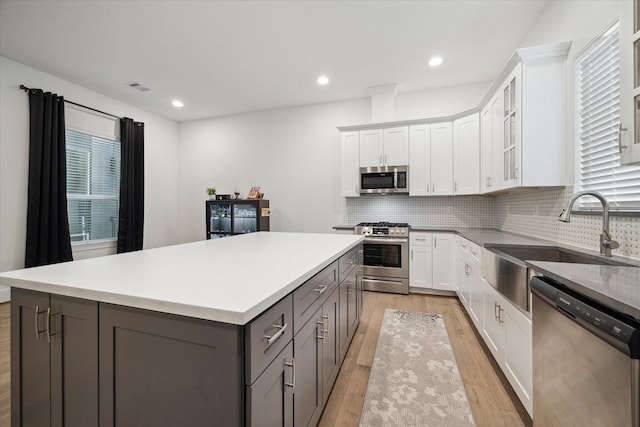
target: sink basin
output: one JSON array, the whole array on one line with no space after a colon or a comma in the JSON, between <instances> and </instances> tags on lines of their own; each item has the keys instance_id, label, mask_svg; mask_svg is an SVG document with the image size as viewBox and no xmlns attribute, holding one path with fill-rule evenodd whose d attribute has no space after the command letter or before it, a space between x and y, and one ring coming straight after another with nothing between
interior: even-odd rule
<instances>
[{"instance_id":1,"label":"sink basin","mask_svg":"<svg viewBox=\"0 0 640 427\"><path fill-rule=\"evenodd\" d=\"M594 264L620 266L633 266L629 264L601 256L587 254L556 247L530 246L494 246L486 249L495 252L505 254L518 260L523 261L527 260L536 261L564 262L569 263Z\"/></svg>"},{"instance_id":2,"label":"sink basin","mask_svg":"<svg viewBox=\"0 0 640 427\"><path fill-rule=\"evenodd\" d=\"M542 261L619 266L634 266L629 264L609 258L587 254L558 247L550 246L490 246L483 248L482 261L482 272L485 279L504 296L525 311L530 311L530 295L529 288L530 270L524 261Z\"/></svg>"}]
</instances>

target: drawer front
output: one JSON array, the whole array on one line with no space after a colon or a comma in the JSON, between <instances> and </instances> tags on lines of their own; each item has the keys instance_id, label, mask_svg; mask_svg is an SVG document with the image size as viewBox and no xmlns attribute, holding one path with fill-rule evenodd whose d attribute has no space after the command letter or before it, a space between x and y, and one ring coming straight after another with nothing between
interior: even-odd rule
<instances>
[{"instance_id":1,"label":"drawer front","mask_svg":"<svg viewBox=\"0 0 640 427\"><path fill-rule=\"evenodd\" d=\"M291 293L282 300L267 310L248 325L245 331L245 381L247 385L251 385L281 351L291 340L293 336L293 299Z\"/></svg>"},{"instance_id":2,"label":"drawer front","mask_svg":"<svg viewBox=\"0 0 640 427\"><path fill-rule=\"evenodd\" d=\"M332 293L334 289L338 286L338 261L335 261L324 269L318 273L293 292L294 331L294 336L313 314Z\"/></svg>"},{"instance_id":3,"label":"drawer front","mask_svg":"<svg viewBox=\"0 0 640 427\"><path fill-rule=\"evenodd\" d=\"M468 243L469 247L469 251L474 261L479 265L481 261L481 247L473 242Z\"/></svg>"},{"instance_id":4,"label":"drawer front","mask_svg":"<svg viewBox=\"0 0 640 427\"><path fill-rule=\"evenodd\" d=\"M469 251L469 246L471 242L466 239L462 237L460 237L459 240L459 247L462 251L467 252Z\"/></svg>"},{"instance_id":5,"label":"drawer front","mask_svg":"<svg viewBox=\"0 0 640 427\"><path fill-rule=\"evenodd\" d=\"M356 246L339 258L339 274L340 276L339 281L341 282L351 273L352 269L356 267L358 262L358 250L359 246Z\"/></svg>"},{"instance_id":6,"label":"drawer front","mask_svg":"<svg viewBox=\"0 0 640 427\"><path fill-rule=\"evenodd\" d=\"M411 246L431 246L431 233L411 232L409 236L409 241Z\"/></svg>"}]
</instances>

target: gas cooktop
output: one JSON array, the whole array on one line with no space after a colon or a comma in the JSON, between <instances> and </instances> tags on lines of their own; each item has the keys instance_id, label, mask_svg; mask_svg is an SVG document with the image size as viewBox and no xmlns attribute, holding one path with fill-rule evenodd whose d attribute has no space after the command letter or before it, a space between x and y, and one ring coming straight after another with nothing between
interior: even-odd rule
<instances>
[{"instance_id":1,"label":"gas cooktop","mask_svg":"<svg viewBox=\"0 0 640 427\"><path fill-rule=\"evenodd\" d=\"M405 223L374 222L363 222L355 226L354 233L358 235L385 237L408 237L408 233L410 228L409 224Z\"/></svg>"},{"instance_id":2,"label":"gas cooktop","mask_svg":"<svg viewBox=\"0 0 640 427\"><path fill-rule=\"evenodd\" d=\"M407 223L401 223L379 222L363 222L358 224L357 223L356 227L395 227L410 228L409 224Z\"/></svg>"}]
</instances>

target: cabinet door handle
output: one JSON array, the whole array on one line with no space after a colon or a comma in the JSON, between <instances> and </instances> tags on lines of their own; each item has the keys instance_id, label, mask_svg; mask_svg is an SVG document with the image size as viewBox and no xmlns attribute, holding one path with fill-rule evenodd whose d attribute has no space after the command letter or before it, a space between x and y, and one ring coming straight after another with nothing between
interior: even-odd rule
<instances>
[{"instance_id":1,"label":"cabinet door handle","mask_svg":"<svg viewBox=\"0 0 640 427\"><path fill-rule=\"evenodd\" d=\"M330 332L329 331L327 325L329 321L329 317L328 315L324 315L322 316L323 322L322 320L323 328L324 328L322 332L326 335ZM327 322L327 324L324 323L325 319Z\"/></svg>"},{"instance_id":2,"label":"cabinet door handle","mask_svg":"<svg viewBox=\"0 0 640 427\"><path fill-rule=\"evenodd\" d=\"M47 308L46 327L46 332L47 340L50 345L51 342L51 329L50 325L51 315L51 307Z\"/></svg>"},{"instance_id":3,"label":"cabinet door handle","mask_svg":"<svg viewBox=\"0 0 640 427\"><path fill-rule=\"evenodd\" d=\"M384 161L385 165L388 163L387 154L385 154L384 157Z\"/></svg>"},{"instance_id":4,"label":"cabinet door handle","mask_svg":"<svg viewBox=\"0 0 640 427\"><path fill-rule=\"evenodd\" d=\"M295 359L292 359L290 363L285 360L285 365L292 368L292 382L290 383L285 382L285 386L289 386L292 390L292 394L295 394L295 382L296 384L295 375L295 370L296 372L295 365Z\"/></svg>"},{"instance_id":5,"label":"cabinet door handle","mask_svg":"<svg viewBox=\"0 0 640 427\"><path fill-rule=\"evenodd\" d=\"M627 146L626 145L622 145L622 132L626 132L628 128L623 128L621 122L619 125L618 135L618 139L619 153L622 153L623 148L627 148Z\"/></svg>"},{"instance_id":6,"label":"cabinet door handle","mask_svg":"<svg viewBox=\"0 0 640 427\"><path fill-rule=\"evenodd\" d=\"M320 335L315 337L322 340L324 339L324 335L323 335L325 328L324 320L320 321L316 321L317 325L322 325L322 327L320 331Z\"/></svg>"},{"instance_id":7,"label":"cabinet door handle","mask_svg":"<svg viewBox=\"0 0 640 427\"><path fill-rule=\"evenodd\" d=\"M434 237L434 248L438 247L437 246L437 239L438 238Z\"/></svg>"},{"instance_id":8,"label":"cabinet door handle","mask_svg":"<svg viewBox=\"0 0 640 427\"><path fill-rule=\"evenodd\" d=\"M380 154L379 157L379 164L380 164L384 163L382 161L382 154Z\"/></svg>"},{"instance_id":9,"label":"cabinet door handle","mask_svg":"<svg viewBox=\"0 0 640 427\"><path fill-rule=\"evenodd\" d=\"M458 190L457 182L454 182L454 192L457 192Z\"/></svg>"},{"instance_id":10,"label":"cabinet door handle","mask_svg":"<svg viewBox=\"0 0 640 427\"><path fill-rule=\"evenodd\" d=\"M414 250L412 248L411 250L411 260L413 260L413 254Z\"/></svg>"},{"instance_id":11,"label":"cabinet door handle","mask_svg":"<svg viewBox=\"0 0 640 427\"><path fill-rule=\"evenodd\" d=\"M285 324L281 326L281 325L274 324L271 326L278 329L278 330L274 335L270 336L264 335L264 338L267 339L268 346L272 345L273 343L274 342L282 336L286 329L288 325L287 323L283 323Z\"/></svg>"},{"instance_id":12,"label":"cabinet door handle","mask_svg":"<svg viewBox=\"0 0 640 427\"><path fill-rule=\"evenodd\" d=\"M514 168L514 179L519 179L518 172L519 172L519 168L515 167L517 168Z\"/></svg>"},{"instance_id":13,"label":"cabinet door handle","mask_svg":"<svg viewBox=\"0 0 640 427\"><path fill-rule=\"evenodd\" d=\"M435 193L435 183L432 183L432 192Z\"/></svg>"},{"instance_id":14,"label":"cabinet door handle","mask_svg":"<svg viewBox=\"0 0 640 427\"><path fill-rule=\"evenodd\" d=\"M40 306L36 305L34 319L34 323L35 333L37 340L40 340L40 336L39 323L38 318L40 313L39 311L39 307Z\"/></svg>"},{"instance_id":15,"label":"cabinet door handle","mask_svg":"<svg viewBox=\"0 0 640 427\"><path fill-rule=\"evenodd\" d=\"M320 294L324 293L328 287L328 285L322 285L321 287L317 288L314 289L314 291L319 293Z\"/></svg>"},{"instance_id":16,"label":"cabinet door handle","mask_svg":"<svg viewBox=\"0 0 640 427\"><path fill-rule=\"evenodd\" d=\"M494 301L494 316L497 321L499 319L498 308L499 307L496 301Z\"/></svg>"},{"instance_id":17,"label":"cabinet door handle","mask_svg":"<svg viewBox=\"0 0 640 427\"><path fill-rule=\"evenodd\" d=\"M498 305L498 320L500 325L504 323L504 322L501 317L502 313L505 310L500 306L502 305Z\"/></svg>"}]
</instances>

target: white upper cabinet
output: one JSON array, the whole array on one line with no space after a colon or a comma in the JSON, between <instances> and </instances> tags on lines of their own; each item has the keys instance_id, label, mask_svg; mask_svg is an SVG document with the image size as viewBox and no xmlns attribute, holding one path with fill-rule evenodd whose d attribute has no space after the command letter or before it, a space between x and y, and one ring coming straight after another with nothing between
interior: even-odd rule
<instances>
[{"instance_id":1,"label":"white upper cabinet","mask_svg":"<svg viewBox=\"0 0 640 427\"><path fill-rule=\"evenodd\" d=\"M502 137L503 147L502 145L501 155L503 167L502 180L502 188L508 188L520 186L521 156L520 158L521 146L521 136L520 132L521 124L521 101L520 96L521 64L518 64L506 80L502 89L503 108L502 121L502 126L503 132Z\"/></svg>"},{"instance_id":2,"label":"white upper cabinet","mask_svg":"<svg viewBox=\"0 0 640 427\"><path fill-rule=\"evenodd\" d=\"M410 154L409 161L409 170L410 196L430 196L431 183L430 148L431 144L430 125L426 124L410 126L409 137L409 150Z\"/></svg>"},{"instance_id":3,"label":"white upper cabinet","mask_svg":"<svg viewBox=\"0 0 640 427\"><path fill-rule=\"evenodd\" d=\"M384 147L383 158L385 166L406 166L409 161L409 129L406 125L401 127L390 128L384 129Z\"/></svg>"},{"instance_id":4,"label":"white upper cabinet","mask_svg":"<svg viewBox=\"0 0 640 427\"><path fill-rule=\"evenodd\" d=\"M443 118L405 121L367 125L338 128L344 133L359 132L359 167L409 166L409 196L440 196L491 193L521 187L551 187L568 185L572 179L566 172L567 156L565 90L565 59L571 43L567 42L517 49L493 83L474 114L464 117L460 114ZM640 132L633 122L640 119L640 90L638 86L639 75L625 79L631 89L623 92L627 98L623 126L628 132L621 131L624 158L629 162L640 162L640 137L633 141L625 140ZM639 33L635 27L627 48L630 58L636 52L640 55ZM346 189L354 186L352 177L343 177L342 184L343 195L354 194ZM349 161L342 160L348 174L353 174L350 165L354 154L347 150Z\"/></svg>"},{"instance_id":5,"label":"white upper cabinet","mask_svg":"<svg viewBox=\"0 0 640 427\"><path fill-rule=\"evenodd\" d=\"M502 91L499 91L482 110L480 115L481 141L481 175L480 182L482 194L496 190L498 185L501 181L502 169L502 160L500 154L502 153L503 117L503 98Z\"/></svg>"},{"instance_id":6,"label":"white upper cabinet","mask_svg":"<svg viewBox=\"0 0 640 427\"><path fill-rule=\"evenodd\" d=\"M366 130L360 131L360 167L373 167L382 165L383 141L383 129L372 129L370 130Z\"/></svg>"},{"instance_id":7,"label":"white upper cabinet","mask_svg":"<svg viewBox=\"0 0 640 427\"><path fill-rule=\"evenodd\" d=\"M444 122L430 125L431 149L430 148L431 182L431 195L453 195L453 145L452 122Z\"/></svg>"},{"instance_id":8,"label":"white upper cabinet","mask_svg":"<svg viewBox=\"0 0 640 427\"><path fill-rule=\"evenodd\" d=\"M503 135L501 156L503 165L502 182L498 183L499 190L518 187L561 186L567 184L570 177L566 177L566 148L564 63L570 44L569 42L518 49L512 58L518 62L499 88L503 96Z\"/></svg>"},{"instance_id":9,"label":"white upper cabinet","mask_svg":"<svg viewBox=\"0 0 640 427\"><path fill-rule=\"evenodd\" d=\"M360 132L360 167L391 166L403 166L408 164L409 160L409 128L406 126L392 128L364 130Z\"/></svg>"},{"instance_id":10,"label":"white upper cabinet","mask_svg":"<svg viewBox=\"0 0 640 427\"><path fill-rule=\"evenodd\" d=\"M479 114L478 113L453 121L453 131L454 195L478 194L480 191L480 143Z\"/></svg>"},{"instance_id":11,"label":"white upper cabinet","mask_svg":"<svg viewBox=\"0 0 640 427\"><path fill-rule=\"evenodd\" d=\"M360 132L354 131L352 132L342 132L341 137L341 195L345 197L352 197L359 196L359 142Z\"/></svg>"},{"instance_id":12,"label":"white upper cabinet","mask_svg":"<svg viewBox=\"0 0 640 427\"><path fill-rule=\"evenodd\" d=\"M620 113L621 119L619 137L621 164L634 164L640 162L640 0L634 0L630 2L620 2Z\"/></svg>"}]
</instances>

